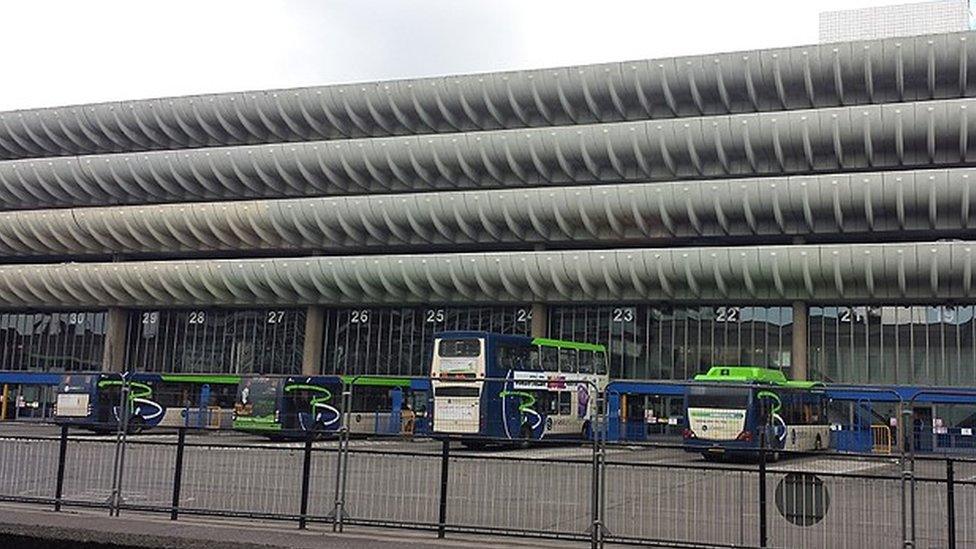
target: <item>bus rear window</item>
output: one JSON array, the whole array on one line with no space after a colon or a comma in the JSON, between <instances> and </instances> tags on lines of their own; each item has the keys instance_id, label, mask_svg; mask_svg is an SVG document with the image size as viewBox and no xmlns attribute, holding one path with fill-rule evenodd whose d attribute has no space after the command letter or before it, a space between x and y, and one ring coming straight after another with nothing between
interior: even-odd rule
<instances>
[{"instance_id":1,"label":"bus rear window","mask_svg":"<svg viewBox=\"0 0 976 549\"><path fill-rule=\"evenodd\" d=\"M439 387L435 389L435 397L479 397L479 387Z\"/></svg>"},{"instance_id":2,"label":"bus rear window","mask_svg":"<svg viewBox=\"0 0 976 549\"><path fill-rule=\"evenodd\" d=\"M750 389L739 387L690 387L688 393L688 408L746 409L749 402Z\"/></svg>"},{"instance_id":3,"label":"bus rear window","mask_svg":"<svg viewBox=\"0 0 976 549\"><path fill-rule=\"evenodd\" d=\"M438 353L440 357L446 358L459 357L463 357L467 358L480 356L481 352L480 340L476 339L445 339L440 341Z\"/></svg>"}]
</instances>

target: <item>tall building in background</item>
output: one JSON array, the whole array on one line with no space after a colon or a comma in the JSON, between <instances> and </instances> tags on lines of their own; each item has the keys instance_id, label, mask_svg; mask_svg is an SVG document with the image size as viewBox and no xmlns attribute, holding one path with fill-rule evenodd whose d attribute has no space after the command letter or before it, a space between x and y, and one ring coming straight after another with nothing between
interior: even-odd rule
<instances>
[{"instance_id":1,"label":"tall building in background","mask_svg":"<svg viewBox=\"0 0 976 549\"><path fill-rule=\"evenodd\" d=\"M941 0L939 1L914 3L825 12L820 13L819 30L820 43L854 40L863 40L936 33L965 31L970 28L968 0Z\"/></svg>"}]
</instances>

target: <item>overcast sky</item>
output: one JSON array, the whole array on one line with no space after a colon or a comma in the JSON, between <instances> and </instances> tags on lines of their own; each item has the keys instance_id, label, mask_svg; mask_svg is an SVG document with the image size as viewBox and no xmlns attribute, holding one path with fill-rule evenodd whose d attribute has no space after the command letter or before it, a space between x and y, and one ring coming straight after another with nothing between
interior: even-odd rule
<instances>
[{"instance_id":1,"label":"overcast sky","mask_svg":"<svg viewBox=\"0 0 976 549\"><path fill-rule=\"evenodd\" d=\"M4 3L0 45L0 110L172 95L314 85L358 81L551 66L816 43L819 11L898 3L891 0L824 0L820 1L724 0L667 1L661 0L177 0L157 1L111 0L24 0Z\"/></svg>"}]
</instances>

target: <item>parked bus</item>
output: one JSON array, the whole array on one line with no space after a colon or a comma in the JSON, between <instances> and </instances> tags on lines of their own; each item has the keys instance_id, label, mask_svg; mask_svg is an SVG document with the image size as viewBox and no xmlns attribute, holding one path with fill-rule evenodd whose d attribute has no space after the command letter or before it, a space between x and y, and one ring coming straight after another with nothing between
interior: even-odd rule
<instances>
[{"instance_id":1,"label":"parked bus","mask_svg":"<svg viewBox=\"0 0 976 549\"><path fill-rule=\"evenodd\" d=\"M61 374L41 372L6 371L0 373L0 421L31 420L48 420L53 414L54 404L57 388L61 380Z\"/></svg>"},{"instance_id":2,"label":"parked bus","mask_svg":"<svg viewBox=\"0 0 976 549\"><path fill-rule=\"evenodd\" d=\"M430 420L428 414L430 394L429 380L396 377L308 376L285 377L258 377L242 379L238 387L233 426L235 430L262 435L277 439L303 437L311 429L321 434L336 433L348 416L350 434L421 434L429 432ZM344 386L351 384L351 408L346 415L342 395Z\"/></svg>"},{"instance_id":3,"label":"parked bus","mask_svg":"<svg viewBox=\"0 0 976 549\"><path fill-rule=\"evenodd\" d=\"M436 333L431 369L434 398L434 428L437 433L462 435L462 443L468 446L479 446L491 441L508 440L524 442L554 437L589 438L591 421L596 413L596 393L603 391L608 383L606 349L602 345L470 331Z\"/></svg>"},{"instance_id":4,"label":"parked bus","mask_svg":"<svg viewBox=\"0 0 976 549\"><path fill-rule=\"evenodd\" d=\"M828 449L830 438L830 428L827 415L827 397L823 385L816 382L788 381L781 371L747 366L714 366L705 374L696 375L686 392L686 415L689 427L684 431L684 446L687 451L701 453L706 459L713 460L732 455L756 456L758 452L763 434L772 459L777 459L780 451L815 451Z\"/></svg>"},{"instance_id":5,"label":"parked bus","mask_svg":"<svg viewBox=\"0 0 976 549\"><path fill-rule=\"evenodd\" d=\"M112 431L117 428L120 417L121 392L123 384L128 385L129 432L138 432L158 426L178 427L217 428L230 426L235 392L241 377L229 375L170 374L135 373L124 376L117 374L66 374L62 376L55 405L55 421L101 431Z\"/></svg>"}]
</instances>

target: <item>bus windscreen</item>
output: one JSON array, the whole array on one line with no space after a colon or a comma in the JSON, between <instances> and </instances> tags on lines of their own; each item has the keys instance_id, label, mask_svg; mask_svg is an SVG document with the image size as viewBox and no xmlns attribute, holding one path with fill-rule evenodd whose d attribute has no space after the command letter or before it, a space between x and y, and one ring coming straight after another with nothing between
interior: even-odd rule
<instances>
[{"instance_id":1,"label":"bus windscreen","mask_svg":"<svg viewBox=\"0 0 976 549\"><path fill-rule=\"evenodd\" d=\"M480 356L481 352L480 340L472 338L473 339L444 339L440 341L439 348L439 356L443 358L471 358Z\"/></svg>"}]
</instances>

